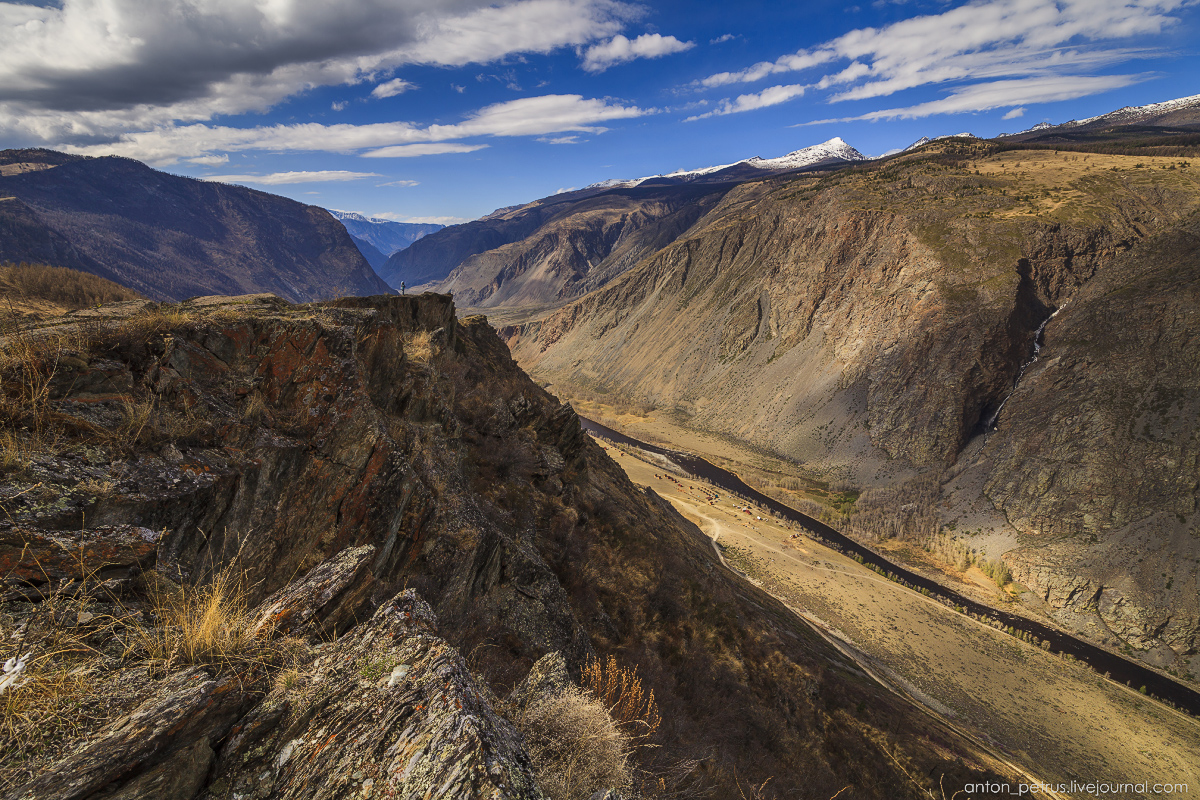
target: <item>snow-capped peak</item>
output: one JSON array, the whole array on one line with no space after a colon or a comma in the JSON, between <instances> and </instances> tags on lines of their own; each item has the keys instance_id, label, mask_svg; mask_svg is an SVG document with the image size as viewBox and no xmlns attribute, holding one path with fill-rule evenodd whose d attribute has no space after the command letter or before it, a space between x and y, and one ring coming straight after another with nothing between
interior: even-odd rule
<instances>
[{"instance_id":1,"label":"snow-capped peak","mask_svg":"<svg viewBox=\"0 0 1200 800\"><path fill-rule=\"evenodd\" d=\"M386 223L392 221L385 219L368 217L358 212L348 211L333 209L326 209L331 215L340 220L349 220L367 223Z\"/></svg>"},{"instance_id":2,"label":"snow-capped peak","mask_svg":"<svg viewBox=\"0 0 1200 800\"><path fill-rule=\"evenodd\" d=\"M745 165L764 170L783 170L796 169L815 164L834 158L846 161L860 161L868 159L838 136L825 142L791 152L783 156L765 159L759 156L755 156L732 163L689 170L683 169L668 173L627 180L608 180L592 184L585 188L626 188L636 186L648 180L663 178L680 179L694 179L738 165Z\"/></svg>"}]
</instances>

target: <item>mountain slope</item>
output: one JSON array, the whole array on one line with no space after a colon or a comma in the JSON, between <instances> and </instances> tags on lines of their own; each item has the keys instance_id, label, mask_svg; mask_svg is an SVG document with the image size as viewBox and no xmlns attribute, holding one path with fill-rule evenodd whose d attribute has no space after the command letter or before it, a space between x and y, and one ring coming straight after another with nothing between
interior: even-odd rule
<instances>
[{"instance_id":1,"label":"mountain slope","mask_svg":"<svg viewBox=\"0 0 1200 800\"><path fill-rule=\"evenodd\" d=\"M351 235L368 242L386 258L396 252L403 249L422 237L442 229L443 225L431 223L401 223L390 220L370 217L357 213L330 209L329 213L344 224Z\"/></svg>"},{"instance_id":2,"label":"mountain slope","mask_svg":"<svg viewBox=\"0 0 1200 800\"><path fill-rule=\"evenodd\" d=\"M378 271L386 265L388 257L380 251L368 241L351 234L350 237L360 252L374 270Z\"/></svg>"},{"instance_id":3,"label":"mountain slope","mask_svg":"<svg viewBox=\"0 0 1200 800\"><path fill-rule=\"evenodd\" d=\"M1040 123L1026 130L1013 134L1000 134L997 138L1018 141L1035 141L1045 136L1073 132L1099 132L1111 128L1131 126L1167 128L1177 127L1190 128L1200 128L1200 94L1137 107L1126 107L1101 115L1081 120L1071 120L1062 124Z\"/></svg>"},{"instance_id":4,"label":"mountain slope","mask_svg":"<svg viewBox=\"0 0 1200 800\"><path fill-rule=\"evenodd\" d=\"M877 164L775 186L748 184L730 192L701 224L608 285L537 321L503 329L517 358L541 380L636 401L674 413L696 428L719 431L798 461L834 480L867 487L969 472L960 483L946 485L945 523L964 520L996 532L1021 578L1050 604L1061 621L1103 640L1127 643L1149 660L1199 672L1200 620L1194 576L1200 562L1195 536L1200 498L1194 438L1200 390L1188 351L1199 336L1192 264L1183 243L1194 241L1190 220L1200 206L1200 171L1169 160L999 149L993 143L946 140ZM1138 327L1127 338L1113 337L1108 295L1120 297ZM1076 373L1031 385L1061 344ZM1157 252L1170 254L1152 292L1135 275L1151 276L1153 237L1169 237ZM1145 562L1134 575L1118 581L1118 566L1136 538ZM1046 347L1038 364L1023 371L1040 336ZM1129 451L1163 467L1141 471ZM1058 335L1068 321L1080 331L1066 342ZM1110 355L1123 365L1115 377L1104 372ZM1167 528L1154 522L1162 512L1177 515ZM1048 394L1032 400L1025 386L1039 386ZM981 435L999 411L997 434Z\"/></svg>"},{"instance_id":5,"label":"mountain slope","mask_svg":"<svg viewBox=\"0 0 1200 800\"><path fill-rule=\"evenodd\" d=\"M180 299L195 295L270 292L291 300L308 300L340 293L375 294L391 292L354 245L344 227L322 209L242 187L194 180L159 172L133 160L113 157L81 158L40 150L1 152L0 197L16 198L0 201L0 228L10 233L0 240L0 258L60 265L91 272L158 299Z\"/></svg>"}]
</instances>

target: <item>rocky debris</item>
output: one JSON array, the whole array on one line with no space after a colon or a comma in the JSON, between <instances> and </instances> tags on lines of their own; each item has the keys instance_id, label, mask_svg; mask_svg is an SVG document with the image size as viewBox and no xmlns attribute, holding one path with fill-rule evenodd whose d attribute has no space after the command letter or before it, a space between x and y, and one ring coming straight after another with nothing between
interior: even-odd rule
<instances>
[{"instance_id":1,"label":"rocky debris","mask_svg":"<svg viewBox=\"0 0 1200 800\"><path fill-rule=\"evenodd\" d=\"M519 732L489 706L460 654L437 636L433 611L410 589L381 606L372 617L336 642L319 648L299 689L275 688L220 753L213 783L201 795L207 800L230 798L353 798L372 797L461 800L476 798L542 800Z\"/></svg>"},{"instance_id":2,"label":"rocky debris","mask_svg":"<svg viewBox=\"0 0 1200 800\"><path fill-rule=\"evenodd\" d=\"M377 548L370 544L346 549L314 568L303 578L285 587L266 599L262 604L255 630L290 634L294 636L319 638L338 635L357 623L357 615L368 603L377 582L369 569Z\"/></svg>"},{"instance_id":3,"label":"rocky debris","mask_svg":"<svg viewBox=\"0 0 1200 800\"><path fill-rule=\"evenodd\" d=\"M149 764L167 759L182 751L191 751L185 759L203 758L203 749L197 750L201 743L208 747L223 739L250 699L260 674L252 672L226 674L214 677L202 668L196 667L171 675L152 697L131 713L102 729L79 751L54 765L53 769L27 784L5 795L4 800L81 800L95 795L110 784L121 781ZM147 778L146 788L176 779L167 775ZM148 797L153 795L136 794L129 797Z\"/></svg>"}]
</instances>

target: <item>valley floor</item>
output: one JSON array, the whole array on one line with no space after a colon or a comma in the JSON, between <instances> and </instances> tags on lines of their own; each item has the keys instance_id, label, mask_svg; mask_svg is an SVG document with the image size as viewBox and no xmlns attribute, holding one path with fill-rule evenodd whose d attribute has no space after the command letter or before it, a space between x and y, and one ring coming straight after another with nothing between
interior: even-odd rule
<instances>
[{"instance_id":1,"label":"valley floor","mask_svg":"<svg viewBox=\"0 0 1200 800\"><path fill-rule=\"evenodd\" d=\"M1187 784L1189 790L1200 790L1200 723L1090 671L969 618L915 592L884 579L858 563L775 520L744 513L741 502L725 496L713 503L712 488L694 480L668 474L663 466L605 446L635 483L651 487L713 538L729 563L785 602L855 658L866 670L991 748L1037 780L1051 783L1105 781ZM715 455L733 456L732 445L709 440L705 449L665 434L677 431L649 430L644 417L635 434ZM1157 796L1134 793L1109 794L1105 797ZM1087 797L1091 794L1063 792L1057 796Z\"/></svg>"}]
</instances>

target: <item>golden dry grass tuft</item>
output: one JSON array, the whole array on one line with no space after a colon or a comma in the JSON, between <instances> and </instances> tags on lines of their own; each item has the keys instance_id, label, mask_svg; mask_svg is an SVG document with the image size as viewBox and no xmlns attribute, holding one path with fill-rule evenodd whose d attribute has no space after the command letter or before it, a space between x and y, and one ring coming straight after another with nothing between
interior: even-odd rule
<instances>
[{"instance_id":1,"label":"golden dry grass tuft","mask_svg":"<svg viewBox=\"0 0 1200 800\"><path fill-rule=\"evenodd\" d=\"M421 331L404 336L404 352L409 359L421 363L428 363L432 357L433 353L431 338L429 331Z\"/></svg>"},{"instance_id":2,"label":"golden dry grass tuft","mask_svg":"<svg viewBox=\"0 0 1200 800\"><path fill-rule=\"evenodd\" d=\"M131 648L148 660L155 671L168 672L182 665L207 664L235 668L274 661L278 649L271 639L272 629L260 626L248 603L249 590L230 568L217 573L209 583L199 586L171 587L155 586L151 593L152 614L156 627L137 629Z\"/></svg>"}]
</instances>

